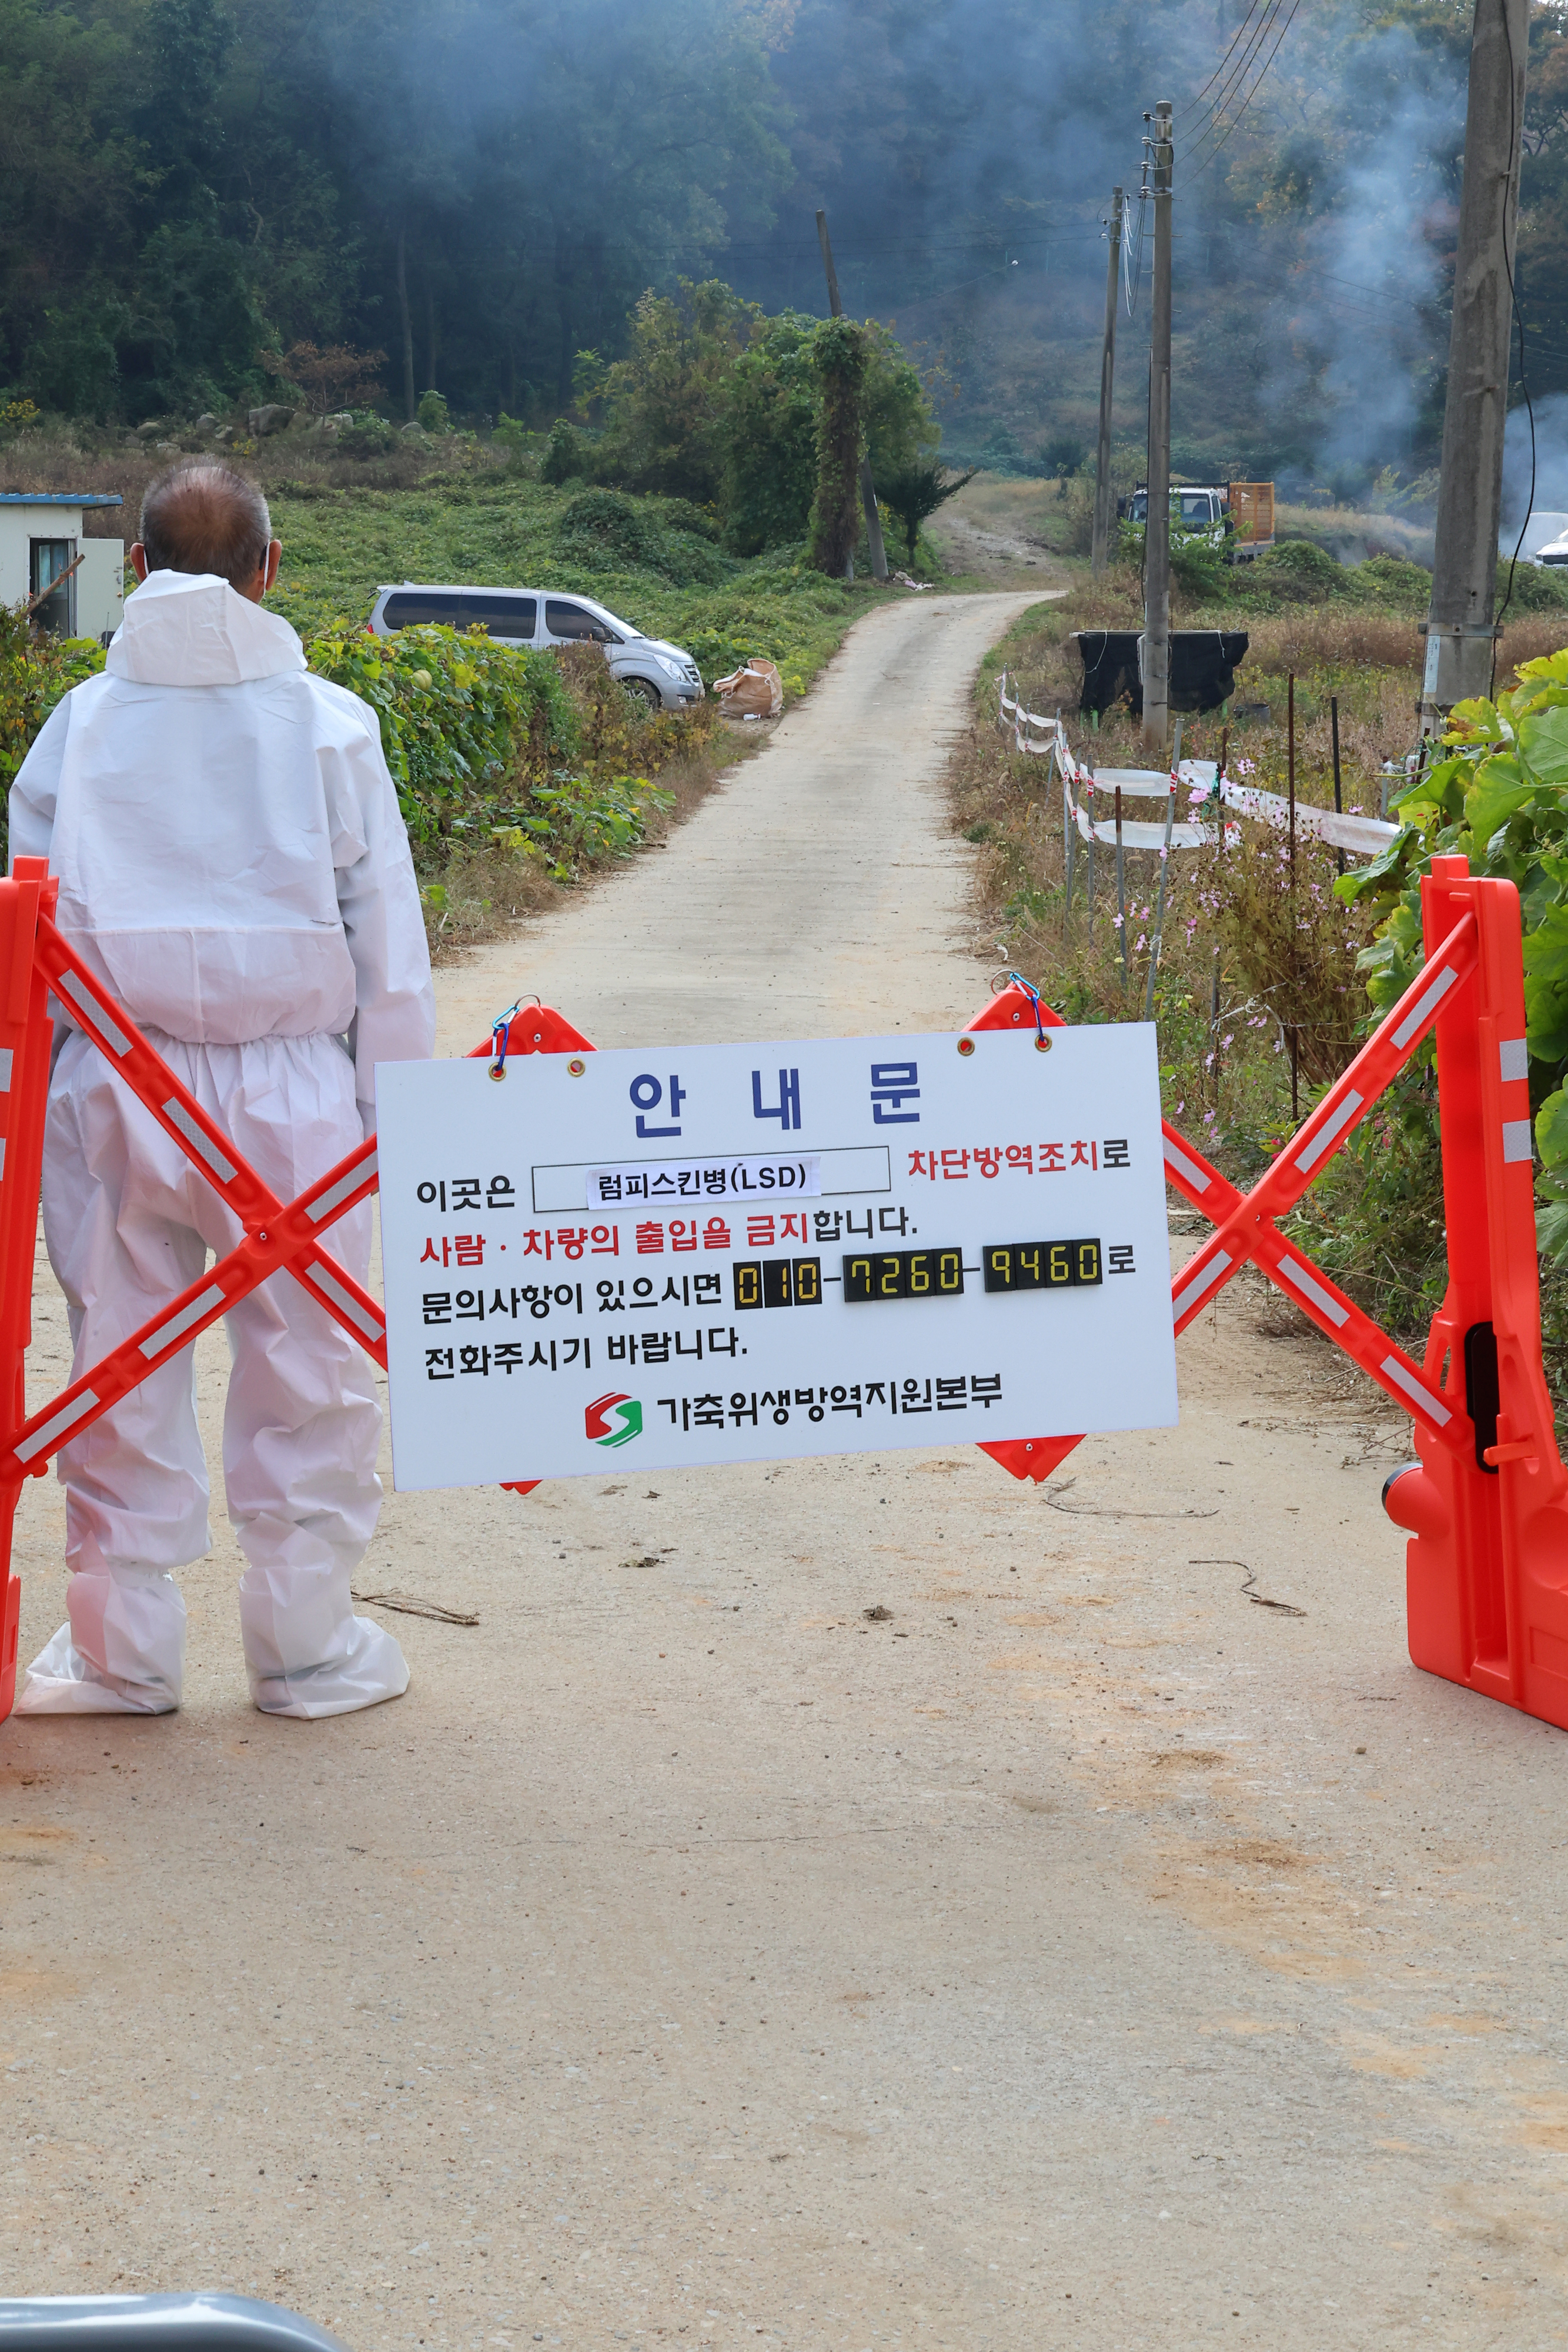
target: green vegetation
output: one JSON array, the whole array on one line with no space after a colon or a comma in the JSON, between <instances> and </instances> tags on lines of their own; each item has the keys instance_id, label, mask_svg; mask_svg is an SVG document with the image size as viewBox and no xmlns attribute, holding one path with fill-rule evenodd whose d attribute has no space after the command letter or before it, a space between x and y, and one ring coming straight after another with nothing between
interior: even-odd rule
<instances>
[{"instance_id":1,"label":"green vegetation","mask_svg":"<svg viewBox=\"0 0 1568 2352\"><path fill-rule=\"evenodd\" d=\"M1524 664L1513 691L1458 706L1446 743L1450 756L1437 761L1398 798L1403 831L1374 864L1340 885L1342 898L1379 916L1376 941L1364 959L1374 1003L1384 1010L1406 988L1422 961L1419 888L1433 856L1453 852L1468 857L1472 870L1511 880L1519 891L1524 930L1524 983L1531 1107L1542 1173L1539 1179L1541 1243L1553 1257L1568 1265L1568 650Z\"/></svg>"},{"instance_id":2,"label":"green vegetation","mask_svg":"<svg viewBox=\"0 0 1568 2352\"><path fill-rule=\"evenodd\" d=\"M975 468L951 477L935 463L915 464L875 475L877 500L895 516L904 533L907 562L915 563L920 526L974 479Z\"/></svg>"},{"instance_id":3,"label":"green vegetation","mask_svg":"<svg viewBox=\"0 0 1568 2352\"><path fill-rule=\"evenodd\" d=\"M1136 178L1137 110L1160 79L1194 98L1189 136L1202 142L1236 50L1207 4L1060 10L996 0L978 42L968 0L582 0L566 16L479 0L0 0L0 81L9 125L0 196L0 418L27 399L53 414L124 424L235 413L273 396L317 414L375 404L398 423L546 429L561 414L585 415L624 354L637 299L723 268L773 312L824 308L810 212L827 205L849 307L919 336L919 364L965 458L1019 472L1076 467L1094 437L1103 247L1096 226L1111 176ZM1452 0L1391 0L1373 9L1332 9L1269 54L1268 102L1242 110L1206 163L1178 182L1190 259L1178 278L1176 464L1299 479L1339 499L1389 473L1410 489L1432 465L1447 351L1446 248L1423 232L1453 204L1470 14ZM1537 394L1568 383L1566 26L1547 8L1531 22L1520 239L1521 320ZM1082 155L1103 155L1106 180L1086 194ZM1136 370L1124 372L1124 420L1137 410Z\"/></svg>"},{"instance_id":4,"label":"green vegetation","mask_svg":"<svg viewBox=\"0 0 1568 2352\"><path fill-rule=\"evenodd\" d=\"M34 635L23 611L0 604L0 794L6 793L31 743L57 702L70 688L102 667L102 651L94 641L40 638Z\"/></svg>"},{"instance_id":5,"label":"green vegetation","mask_svg":"<svg viewBox=\"0 0 1568 2352\"><path fill-rule=\"evenodd\" d=\"M835 318L820 330L814 346L815 364L821 389L817 432L818 476L811 514L810 552L814 564L830 577L842 576L858 537L860 428L860 400L866 363L862 334L852 321Z\"/></svg>"},{"instance_id":6,"label":"green vegetation","mask_svg":"<svg viewBox=\"0 0 1568 2352\"><path fill-rule=\"evenodd\" d=\"M685 501L696 526L746 556L811 537L812 562L838 578L859 534L857 474L860 456L869 454L876 479L907 474L941 438L919 377L886 328L843 320L817 320L792 311L770 318L720 282L682 283L675 297L643 296L631 321L629 355L605 371L593 352L580 354L579 406L603 420L593 432L557 420L538 467L541 479L559 485L579 478L626 490L661 494Z\"/></svg>"},{"instance_id":7,"label":"green vegetation","mask_svg":"<svg viewBox=\"0 0 1568 2352\"><path fill-rule=\"evenodd\" d=\"M1531 1091L1539 1148L1543 1315L1548 1374L1568 1425L1568 619L1557 612L1511 625L1500 650L1498 701L1462 707L1444 759L1395 801L1405 827L1386 855L1338 880L1334 853L1301 835L1293 864L1281 836L1259 823L1233 825L1228 843L1172 858L1155 1006L1166 1113L1239 1184L1253 1180L1292 1128L1292 1047L1301 1117L1345 1065L1419 961L1419 877L1434 853L1456 849L1520 887L1523 912ZM1000 963L1018 965L1071 1021L1116 1020L1141 1014L1153 947L1156 858L1129 852L1125 950L1117 926L1113 853L1099 850L1092 923L1081 844L1070 912L1060 803L1043 786L1041 761L1019 756L994 720L997 670L1005 663L1031 709L1072 712L1081 675L1070 635L1076 627L1123 624L1134 581L1126 576L1029 614L988 662L977 694L981 724L959 767L958 824L982 848L984 894ZM1344 805L1377 814L1385 764L1411 750L1423 645L1411 618L1339 601L1243 616L1252 644L1237 690L1260 717L1184 719L1183 757L1227 757L1233 777L1282 793L1286 783L1285 684L1295 677L1297 792L1302 802L1333 804L1330 698L1339 702ZM1434 1070L1429 1048L1413 1062L1303 1199L1291 1228L1334 1278L1396 1336L1417 1342L1440 1299L1447 1266ZM1101 765L1144 765L1132 723L1116 711L1095 735L1075 716L1068 723L1081 757Z\"/></svg>"},{"instance_id":8,"label":"green vegetation","mask_svg":"<svg viewBox=\"0 0 1568 2352\"><path fill-rule=\"evenodd\" d=\"M874 590L828 580L809 566L800 547L748 561L726 555L714 542L712 522L679 499L643 498L478 471L438 478L410 491L277 485L270 495L275 526L285 545L280 581L269 603L308 635L363 619L379 586L404 580L544 586L590 594L643 629L688 646L709 684L754 653L776 661L790 695L802 691Z\"/></svg>"}]
</instances>

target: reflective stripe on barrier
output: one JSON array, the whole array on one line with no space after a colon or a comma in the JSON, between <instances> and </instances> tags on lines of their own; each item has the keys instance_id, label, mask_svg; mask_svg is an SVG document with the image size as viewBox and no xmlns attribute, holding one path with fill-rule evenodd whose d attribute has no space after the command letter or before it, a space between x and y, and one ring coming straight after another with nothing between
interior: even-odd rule
<instances>
[{"instance_id":1,"label":"reflective stripe on barrier","mask_svg":"<svg viewBox=\"0 0 1568 2352\"><path fill-rule=\"evenodd\" d=\"M1465 1418L1466 1445L1444 1446L1417 1421L1415 1464L1385 1484L1385 1505L1406 1533L1406 1593L1410 1655L1418 1665L1568 1729L1568 1479L1555 1444L1553 1407L1542 1360L1532 1168L1526 1146L1530 1110L1519 903L1511 883L1469 876L1464 858L1436 857L1421 888L1429 972L1434 945L1465 919L1476 925L1476 972L1471 987L1446 989L1437 1003L1435 1030L1449 1279L1428 1338L1424 1375Z\"/></svg>"},{"instance_id":2,"label":"reflective stripe on barrier","mask_svg":"<svg viewBox=\"0 0 1568 2352\"><path fill-rule=\"evenodd\" d=\"M319 1235L378 1188L379 1160L373 1137L349 1154L291 1203L284 1203L259 1178L59 932L52 919L58 890L43 859L22 859L0 887L0 1720L14 1705L20 1589L10 1565L15 1508L24 1476L44 1475L50 1457L260 1284L282 1270L292 1274L384 1370L386 1325L381 1306L321 1244ZM29 1416L26 1410L25 1358L31 1333L31 1294L52 1034L47 1004L51 992L239 1220L244 1235L231 1252L160 1308L121 1344ZM587 1040L558 1013L537 1003L504 1016L507 1052L589 1050ZM490 1055L497 1039L486 1038L475 1055Z\"/></svg>"}]
</instances>

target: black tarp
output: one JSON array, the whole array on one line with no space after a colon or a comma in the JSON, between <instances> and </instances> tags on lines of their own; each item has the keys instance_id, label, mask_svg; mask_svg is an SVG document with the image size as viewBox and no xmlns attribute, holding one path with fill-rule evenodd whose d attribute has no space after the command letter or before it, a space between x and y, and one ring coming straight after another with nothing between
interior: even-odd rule
<instances>
[{"instance_id":1,"label":"black tarp","mask_svg":"<svg viewBox=\"0 0 1568 2352\"><path fill-rule=\"evenodd\" d=\"M1235 687L1235 670L1248 653L1249 634L1237 631L1182 630L1170 632L1169 709L1177 712L1200 712L1215 709L1230 698ZM1086 630L1074 634L1084 672L1080 711L1100 714L1126 695L1134 716L1142 715L1143 697L1138 658L1139 631Z\"/></svg>"}]
</instances>

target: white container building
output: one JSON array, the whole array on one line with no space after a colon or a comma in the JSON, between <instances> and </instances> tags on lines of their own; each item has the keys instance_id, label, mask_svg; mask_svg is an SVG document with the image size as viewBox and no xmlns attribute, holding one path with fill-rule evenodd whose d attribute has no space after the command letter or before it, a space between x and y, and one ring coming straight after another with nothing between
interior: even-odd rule
<instances>
[{"instance_id":1,"label":"white container building","mask_svg":"<svg viewBox=\"0 0 1568 2352\"><path fill-rule=\"evenodd\" d=\"M121 507L123 499L116 494L0 492L0 603L14 606L39 598L33 615L35 625L56 636L105 639L119 627L123 609L124 541L84 536L83 517L87 509Z\"/></svg>"}]
</instances>

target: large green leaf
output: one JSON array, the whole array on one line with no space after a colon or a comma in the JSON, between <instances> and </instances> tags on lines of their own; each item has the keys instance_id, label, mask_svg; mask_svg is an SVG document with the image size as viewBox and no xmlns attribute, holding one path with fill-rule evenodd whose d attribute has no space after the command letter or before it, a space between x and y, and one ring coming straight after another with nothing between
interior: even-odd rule
<instances>
[{"instance_id":1,"label":"large green leaf","mask_svg":"<svg viewBox=\"0 0 1568 2352\"><path fill-rule=\"evenodd\" d=\"M1546 1098L1537 1112L1535 1121L1536 1142L1544 1166L1549 1170L1568 1162L1568 1094L1561 1087Z\"/></svg>"},{"instance_id":2,"label":"large green leaf","mask_svg":"<svg viewBox=\"0 0 1568 2352\"><path fill-rule=\"evenodd\" d=\"M1537 1206L1535 1214L1537 1246L1541 1254L1559 1263L1568 1262L1568 1203L1551 1203Z\"/></svg>"},{"instance_id":3,"label":"large green leaf","mask_svg":"<svg viewBox=\"0 0 1568 2352\"><path fill-rule=\"evenodd\" d=\"M1546 907L1535 929L1526 936L1521 946L1526 977L1526 1007L1533 1012L1534 1003L1542 997L1568 991L1568 908L1559 901Z\"/></svg>"},{"instance_id":4,"label":"large green leaf","mask_svg":"<svg viewBox=\"0 0 1568 2352\"><path fill-rule=\"evenodd\" d=\"M1484 761L1465 798L1465 820L1478 845L1483 849L1510 817L1537 795L1538 784L1533 776L1523 773L1514 755L1500 753Z\"/></svg>"},{"instance_id":5,"label":"large green leaf","mask_svg":"<svg viewBox=\"0 0 1568 2352\"><path fill-rule=\"evenodd\" d=\"M1518 730L1519 753L1529 771L1544 783L1568 786L1568 708L1558 706L1521 719Z\"/></svg>"}]
</instances>

